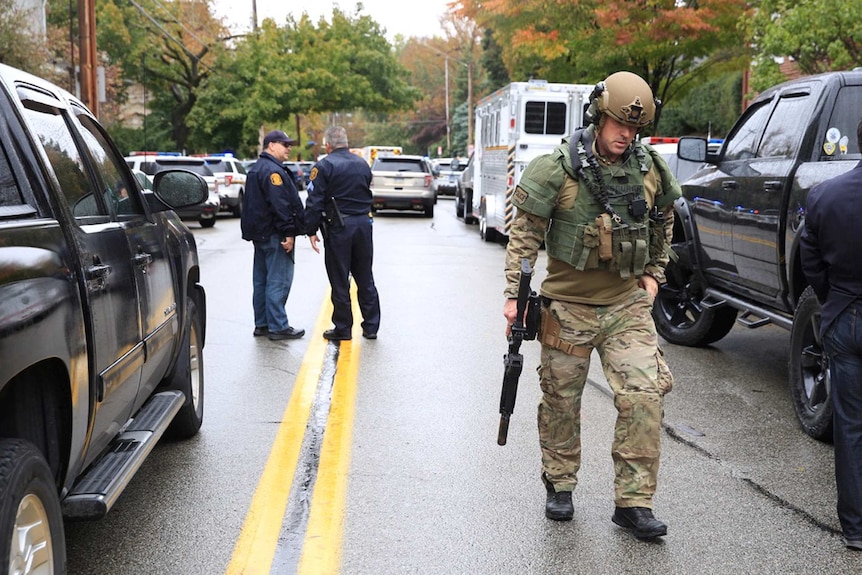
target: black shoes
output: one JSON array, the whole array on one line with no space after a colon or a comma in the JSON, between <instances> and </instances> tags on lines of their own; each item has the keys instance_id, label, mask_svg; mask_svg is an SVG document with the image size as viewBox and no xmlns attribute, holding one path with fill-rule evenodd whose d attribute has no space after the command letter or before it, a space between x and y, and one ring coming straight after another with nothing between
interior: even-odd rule
<instances>
[{"instance_id":1,"label":"black shoes","mask_svg":"<svg viewBox=\"0 0 862 575\"><path fill-rule=\"evenodd\" d=\"M342 341L351 340L352 336L350 332L339 331L335 329L331 329L324 332L323 335L324 338L330 341Z\"/></svg>"},{"instance_id":2,"label":"black shoes","mask_svg":"<svg viewBox=\"0 0 862 575\"><path fill-rule=\"evenodd\" d=\"M266 326L257 326L254 328L253 335L254 337L263 336L268 334L268 327Z\"/></svg>"},{"instance_id":3,"label":"black shoes","mask_svg":"<svg viewBox=\"0 0 862 575\"><path fill-rule=\"evenodd\" d=\"M378 333L374 332L363 331L362 336L367 339L372 340L377 339L377 334Z\"/></svg>"},{"instance_id":4,"label":"black shoes","mask_svg":"<svg viewBox=\"0 0 862 575\"><path fill-rule=\"evenodd\" d=\"M572 491L567 491L555 492L554 488L543 472L542 479L547 491L547 496L545 514L548 519L559 521L568 521L572 519L574 512L572 500Z\"/></svg>"},{"instance_id":5,"label":"black shoes","mask_svg":"<svg viewBox=\"0 0 862 575\"><path fill-rule=\"evenodd\" d=\"M642 507L624 508L616 507L612 520L616 525L631 530L635 536L640 539L653 539L667 534L667 526L663 523L655 518L651 509Z\"/></svg>"},{"instance_id":6,"label":"black shoes","mask_svg":"<svg viewBox=\"0 0 862 575\"><path fill-rule=\"evenodd\" d=\"M298 339L304 336L306 330L302 329L295 329L294 327L290 327L285 330L268 332L268 338L273 341L277 340L294 339ZM254 334L257 334L257 327Z\"/></svg>"}]
</instances>

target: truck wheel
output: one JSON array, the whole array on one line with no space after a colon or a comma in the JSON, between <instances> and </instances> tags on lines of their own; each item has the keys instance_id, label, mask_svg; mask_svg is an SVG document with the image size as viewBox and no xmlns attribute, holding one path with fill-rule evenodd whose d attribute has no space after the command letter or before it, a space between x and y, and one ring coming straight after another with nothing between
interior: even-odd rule
<instances>
[{"instance_id":1,"label":"truck wheel","mask_svg":"<svg viewBox=\"0 0 862 575\"><path fill-rule=\"evenodd\" d=\"M728 306L713 308L702 306L703 290L697 281L691 268L687 251L677 249L678 261L671 260L667 265L666 272L667 281L660 288L653 307L653 316L658 333L670 343L692 347L702 347L721 339L733 328L738 310Z\"/></svg>"},{"instance_id":2,"label":"truck wheel","mask_svg":"<svg viewBox=\"0 0 862 575\"><path fill-rule=\"evenodd\" d=\"M463 196L462 194L456 191L455 206L456 218L462 218L465 214Z\"/></svg>"},{"instance_id":3,"label":"truck wheel","mask_svg":"<svg viewBox=\"0 0 862 575\"><path fill-rule=\"evenodd\" d=\"M488 242L493 242L496 238L496 230L488 227L485 207L483 203L480 209L480 215L478 223L480 236L483 241Z\"/></svg>"},{"instance_id":4,"label":"truck wheel","mask_svg":"<svg viewBox=\"0 0 862 575\"><path fill-rule=\"evenodd\" d=\"M199 430L202 424L204 408L204 366L202 350L202 324L195 303L191 298L187 298L187 317L184 336L181 351L173 371L167 382L166 388L182 391L186 398L183 406L173 420L168 430L168 434L173 438L184 439L194 436Z\"/></svg>"},{"instance_id":5,"label":"truck wheel","mask_svg":"<svg viewBox=\"0 0 862 575\"><path fill-rule=\"evenodd\" d=\"M435 205L431 204L430 205L426 205L424 209L424 216L427 218L433 218L434 214L434 206ZM436 199L435 202L433 203L436 203Z\"/></svg>"},{"instance_id":6,"label":"truck wheel","mask_svg":"<svg viewBox=\"0 0 862 575\"><path fill-rule=\"evenodd\" d=\"M199 223L202 228L210 228L214 226L216 222L216 218L214 217L210 219L201 219L200 218Z\"/></svg>"},{"instance_id":7,"label":"truck wheel","mask_svg":"<svg viewBox=\"0 0 862 575\"><path fill-rule=\"evenodd\" d=\"M57 490L50 470L43 456L33 444L19 439L0 439L0 540L2 544L0 551L0 573L8 574L65 573L65 542L62 517Z\"/></svg>"},{"instance_id":8,"label":"truck wheel","mask_svg":"<svg viewBox=\"0 0 862 575\"><path fill-rule=\"evenodd\" d=\"M464 222L466 224L472 224L476 223L476 219L472 215L472 190L464 190L464 209L463 207Z\"/></svg>"},{"instance_id":9,"label":"truck wheel","mask_svg":"<svg viewBox=\"0 0 862 575\"><path fill-rule=\"evenodd\" d=\"M794 409L802 427L809 436L816 439L829 442L832 438L832 422L833 408L830 395L830 380L828 359L822 345L819 332L821 315L821 308L813 289L809 286L803 292L797 304L791 331L791 344L789 366L791 393Z\"/></svg>"}]
</instances>

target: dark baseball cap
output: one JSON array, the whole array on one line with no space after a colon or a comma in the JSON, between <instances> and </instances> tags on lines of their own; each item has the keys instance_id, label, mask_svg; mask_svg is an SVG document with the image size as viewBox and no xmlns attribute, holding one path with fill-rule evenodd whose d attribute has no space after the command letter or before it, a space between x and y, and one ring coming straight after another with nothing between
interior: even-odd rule
<instances>
[{"instance_id":1,"label":"dark baseball cap","mask_svg":"<svg viewBox=\"0 0 862 575\"><path fill-rule=\"evenodd\" d=\"M266 147L271 143L276 142L282 143L288 145L292 145L298 142L289 137L286 133L280 130L272 130L265 135L263 142L263 146Z\"/></svg>"}]
</instances>

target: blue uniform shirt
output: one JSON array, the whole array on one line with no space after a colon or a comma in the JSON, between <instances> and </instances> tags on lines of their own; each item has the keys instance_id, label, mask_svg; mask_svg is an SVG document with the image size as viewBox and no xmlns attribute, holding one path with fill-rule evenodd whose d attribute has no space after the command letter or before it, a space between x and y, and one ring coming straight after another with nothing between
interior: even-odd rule
<instances>
[{"instance_id":1,"label":"blue uniform shirt","mask_svg":"<svg viewBox=\"0 0 862 575\"><path fill-rule=\"evenodd\" d=\"M369 214L372 203L372 193L370 187L372 179L371 169L364 159L345 148L337 148L315 164L311 171L305 212L306 232L310 235L315 234L319 227L322 214L330 198L335 199L340 212L343 216Z\"/></svg>"},{"instance_id":2,"label":"blue uniform shirt","mask_svg":"<svg viewBox=\"0 0 862 575\"><path fill-rule=\"evenodd\" d=\"M242 209L241 226L243 239L250 241L264 241L275 235L279 235L280 239L302 235L305 231L303 221L303 206L292 177L288 175L281 163L268 153L264 152L248 173Z\"/></svg>"}]
</instances>

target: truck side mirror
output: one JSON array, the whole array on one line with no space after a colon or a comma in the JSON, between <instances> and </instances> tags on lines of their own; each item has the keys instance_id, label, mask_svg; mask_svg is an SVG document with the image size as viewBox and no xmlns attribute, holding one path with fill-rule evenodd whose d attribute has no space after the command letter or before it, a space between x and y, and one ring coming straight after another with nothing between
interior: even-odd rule
<instances>
[{"instance_id":1,"label":"truck side mirror","mask_svg":"<svg viewBox=\"0 0 862 575\"><path fill-rule=\"evenodd\" d=\"M677 156L682 159L697 162L705 162L707 153L707 143L706 139L698 137L687 137L681 137L678 143Z\"/></svg>"}]
</instances>

